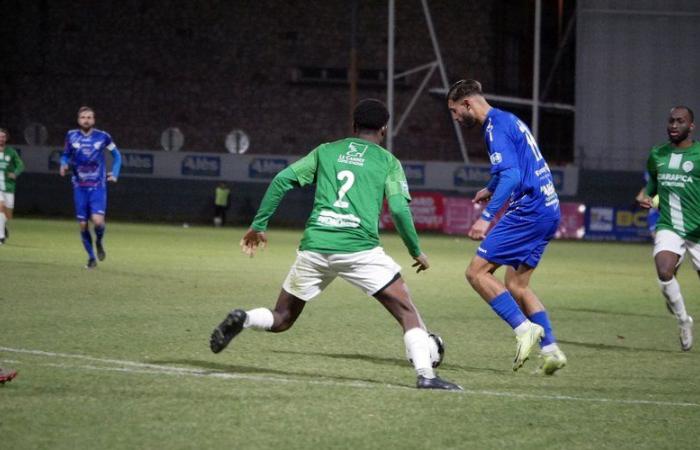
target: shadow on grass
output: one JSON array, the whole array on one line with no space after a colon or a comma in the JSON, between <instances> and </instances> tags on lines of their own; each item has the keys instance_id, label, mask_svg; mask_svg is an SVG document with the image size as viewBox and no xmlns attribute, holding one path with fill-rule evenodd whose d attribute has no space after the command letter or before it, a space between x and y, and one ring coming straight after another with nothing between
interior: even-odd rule
<instances>
[{"instance_id":1,"label":"shadow on grass","mask_svg":"<svg viewBox=\"0 0 700 450\"><path fill-rule=\"evenodd\" d=\"M283 377L293 377L318 381L320 379L342 382L363 383L385 386L389 384L402 387L414 387L411 385L387 383L387 382L374 379L341 376L323 375L303 372L287 371L269 368L226 364L202 360L186 359L170 359L166 360L154 360L146 362L153 364L161 364L165 365L174 364L185 365L213 371L234 374L263 375L273 375Z\"/></svg>"},{"instance_id":2,"label":"shadow on grass","mask_svg":"<svg viewBox=\"0 0 700 450\"><path fill-rule=\"evenodd\" d=\"M558 343L570 346L575 346L599 350L621 351L640 352L648 352L668 354L679 353L679 350L656 349L650 348L644 348L609 344L578 342L572 341L558 340Z\"/></svg>"},{"instance_id":3,"label":"shadow on grass","mask_svg":"<svg viewBox=\"0 0 700 450\"><path fill-rule=\"evenodd\" d=\"M309 355L337 359L361 361L384 365L399 366L404 366L411 369L410 363L406 359L381 357L362 354L336 353L308 352L273 350L273 353L290 354ZM463 366L450 363L446 363L438 369L483 372L487 372L503 374L512 372L509 370L505 370L477 367Z\"/></svg>"},{"instance_id":4,"label":"shadow on grass","mask_svg":"<svg viewBox=\"0 0 700 450\"><path fill-rule=\"evenodd\" d=\"M622 316L642 317L647 318L655 318L664 317L666 314L644 314L640 313L620 312L613 311L601 309L587 308L560 307L559 307L557 307L555 311L564 311L577 312L599 314L611 315Z\"/></svg>"}]
</instances>

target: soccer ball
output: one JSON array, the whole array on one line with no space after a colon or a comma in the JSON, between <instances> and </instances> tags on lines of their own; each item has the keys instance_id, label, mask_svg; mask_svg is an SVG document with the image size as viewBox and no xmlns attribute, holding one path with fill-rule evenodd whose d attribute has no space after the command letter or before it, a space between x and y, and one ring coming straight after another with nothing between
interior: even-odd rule
<instances>
[{"instance_id":1,"label":"soccer ball","mask_svg":"<svg viewBox=\"0 0 700 450\"><path fill-rule=\"evenodd\" d=\"M444 358L445 348L444 342L442 338L438 335L434 333L429 333L429 346L430 356L433 368L437 368L442 362ZM412 364L412 359L410 355L406 349L406 356L409 362Z\"/></svg>"}]
</instances>

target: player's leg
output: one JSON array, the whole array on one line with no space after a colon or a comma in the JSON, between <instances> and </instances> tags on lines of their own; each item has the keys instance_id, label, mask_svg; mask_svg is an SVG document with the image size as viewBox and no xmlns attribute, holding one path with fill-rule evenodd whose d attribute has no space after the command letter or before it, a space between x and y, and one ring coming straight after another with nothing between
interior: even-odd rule
<instances>
[{"instance_id":1,"label":"player's leg","mask_svg":"<svg viewBox=\"0 0 700 450\"><path fill-rule=\"evenodd\" d=\"M669 230L659 230L655 236L654 258L658 279L658 284L665 299L668 310L676 317L680 331L681 348L685 351L689 350L692 345L692 318L687 314L684 301L679 284L675 275L686 251L686 243L680 236ZM696 257L691 253L695 265Z\"/></svg>"},{"instance_id":2,"label":"player's leg","mask_svg":"<svg viewBox=\"0 0 700 450\"><path fill-rule=\"evenodd\" d=\"M244 328L249 328L274 332L283 332L290 328L295 322L305 307L306 302L319 295L335 277L334 273L328 270L327 256L312 252L298 251L297 259L290 269L279 295L274 310L266 308L257 308L250 310L234 309L227 316L213 331L210 338L210 348L215 353L222 351L234 337L240 333Z\"/></svg>"},{"instance_id":3,"label":"player's leg","mask_svg":"<svg viewBox=\"0 0 700 450\"><path fill-rule=\"evenodd\" d=\"M85 189L74 187L74 202L82 243L88 255L88 261L85 267L89 269L96 267L97 264L93 248L92 236L89 230L88 221L90 217L89 200L89 192Z\"/></svg>"},{"instance_id":4,"label":"player's leg","mask_svg":"<svg viewBox=\"0 0 700 450\"><path fill-rule=\"evenodd\" d=\"M544 334L540 342L541 352L543 360L541 369L546 375L551 375L566 365L567 360L565 355L558 346L551 324L547 310L532 289L529 286L530 279L535 269L525 264L521 264L517 270L512 267L507 267L505 276L506 286L518 303L530 321L541 326L544 330Z\"/></svg>"},{"instance_id":5,"label":"player's leg","mask_svg":"<svg viewBox=\"0 0 700 450\"><path fill-rule=\"evenodd\" d=\"M7 215L6 213L7 209L5 205L3 193L0 190L0 245L4 244L6 237L6 231Z\"/></svg>"},{"instance_id":6,"label":"player's leg","mask_svg":"<svg viewBox=\"0 0 700 450\"><path fill-rule=\"evenodd\" d=\"M438 377L434 372L430 355L430 337L427 331L419 313L412 300L407 287L400 275L401 268L380 246L373 249L347 254L336 254L329 257L330 267L342 278L378 300L397 321L402 328L406 350L417 374L417 387L421 389L436 389L459 390L459 386Z\"/></svg>"},{"instance_id":7,"label":"player's leg","mask_svg":"<svg viewBox=\"0 0 700 450\"><path fill-rule=\"evenodd\" d=\"M106 213L107 193L106 188L96 188L90 192L90 209L92 212L91 219L93 223L96 238L95 242L98 260L103 261L106 257L106 253L103 244L103 239L106 227L105 217Z\"/></svg>"}]
</instances>

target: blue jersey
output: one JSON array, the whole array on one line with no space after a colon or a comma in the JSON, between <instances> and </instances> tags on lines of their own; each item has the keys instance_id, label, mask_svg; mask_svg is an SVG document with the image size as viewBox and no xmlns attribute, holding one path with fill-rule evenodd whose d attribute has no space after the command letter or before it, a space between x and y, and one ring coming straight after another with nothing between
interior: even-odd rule
<instances>
[{"instance_id":1,"label":"blue jersey","mask_svg":"<svg viewBox=\"0 0 700 450\"><path fill-rule=\"evenodd\" d=\"M66 134L65 147L61 157L61 163L72 167L72 181L74 187L104 187L106 183L106 163L104 154L105 150L109 150L114 158L112 173L114 177L118 177L121 159L117 148L109 134L103 131L94 128L87 135L78 129L71 130Z\"/></svg>"},{"instance_id":2,"label":"blue jersey","mask_svg":"<svg viewBox=\"0 0 700 450\"><path fill-rule=\"evenodd\" d=\"M493 107L488 113L482 128L491 163L491 175L496 178L499 173L508 169L516 169L519 173L519 180L516 184L511 194L506 214L529 221L552 220L559 219L560 215L558 197L555 190L551 172L538 147L528 127L514 115Z\"/></svg>"}]
</instances>

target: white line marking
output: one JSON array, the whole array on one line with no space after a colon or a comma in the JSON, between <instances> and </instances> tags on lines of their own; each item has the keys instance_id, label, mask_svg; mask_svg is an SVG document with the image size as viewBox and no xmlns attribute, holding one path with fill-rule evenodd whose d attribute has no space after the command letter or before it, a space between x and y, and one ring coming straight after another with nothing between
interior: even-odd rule
<instances>
[{"instance_id":1,"label":"white line marking","mask_svg":"<svg viewBox=\"0 0 700 450\"><path fill-rule=\"evenodd\" d=\"M385 384L377 384L361 382L324 380L308 380L256 375L238 374L214 370L206 370L171 366L88 356L89 355L71 354L34 350L0 347L0 351L54 358L76 359L99 363L115 365L123 367L106 367L102 366L58 363L44 363L38 365L67 369L71 369L145 374L202 377L230 380L241 380L286 383L301 383L319 385L366 388L375 388L379 387L409 389L404 386ZM464 389L463 394L521 399L611 403L618 404L693 407L700 407L699 403L645 400L637 399L620 399L570 396L566 395L536 394L518 393L514 392Z\"/></svg>"}]
</instances>

